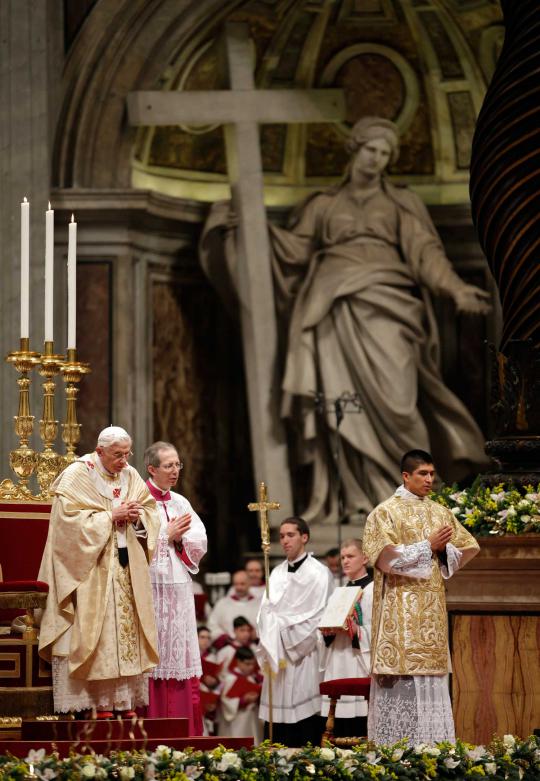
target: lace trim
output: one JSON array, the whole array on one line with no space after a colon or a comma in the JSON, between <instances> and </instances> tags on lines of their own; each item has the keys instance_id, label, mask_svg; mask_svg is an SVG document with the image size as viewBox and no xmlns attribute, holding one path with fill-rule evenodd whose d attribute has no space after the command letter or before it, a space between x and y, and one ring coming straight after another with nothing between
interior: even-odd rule
<instances>
[{"instance_id":1,"label":"lace trim","mask_svg":"<svg viewBox=\"0 0 540 781\"><path fill-rule=\"evenodd\" d=\"M431 546L428 540L408 545L399 546L400 550L400 554L398 558L392 562L391 569L399 574L404 574L412 577L425 578L429 578L431 574L432 562L432 555Z\"/></svg>"},{"instance_id":2,"label":"lace trim","mask_svg":"<svg viewBox=\"0 0 540 781\"><path fill-rule=\"evenodd\" d=\"M393 744L404 738L408 738L410 744L427 743L435 743L443 741L455 742L455 732L447 676L384 676L385 686L379 685L378 676L373 676L368 713L368 738L379 744Z\"/></svg>"},{"instance_id":3,"label":"lace trim","mask_svg":"<svg viewBox=\"0 0 540 781\"><path fill-rule=\"evenodd\" d=\"M54 707L55 711L60 713L88 709L92 708L126 710L148 704L148 681L145 675L126 676L115 679L97 680L89 681L74 679L69 676L67 657L52 656L52 674Z\"/></svg>"},{"instance_id":4,"label":"lace trim","mask_svg":"<svg viewBox=\"0 0 540 781\"><path fill-rule=\"evenodd\" d=\"M173 584L154 582L152 586L157 628L160 663L152 672L152 677L158 679L166 679L175 678L179 680L202 676L193 593L191 583Z\"/></svg>"},{"instance_id":5,"label":"lace trim","mask_svg":"<svg viewBox=\"0 0 540 781\"><path fill-rule=\"evenodd\" d=\"M443 578L447 579L451 577L460 569L462 556L463 556L462 552L449 542L446 546L447 562L448 566L442 565L441 568L441 573Z\"/></svg>"}]
</instances>

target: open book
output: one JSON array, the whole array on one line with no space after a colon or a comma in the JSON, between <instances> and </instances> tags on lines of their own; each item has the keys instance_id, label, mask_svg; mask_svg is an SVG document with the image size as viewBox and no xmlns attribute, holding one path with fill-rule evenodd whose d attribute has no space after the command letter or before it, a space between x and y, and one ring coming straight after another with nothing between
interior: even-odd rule
<instances>
[{"instance_id":1,"label":"open book","mask_svg":"<svg viewBox=\"0 0 540 781\"><path fill-rule=\"evenodd\" d=\"M319 629L326 629L338 631L342 629L349 629L349 625L348 620L354 615L356 603L360 600L363 590L361 587L351 587L343 586L335 589L330 597L319 623Z\"/></svg>"}]
</instances>

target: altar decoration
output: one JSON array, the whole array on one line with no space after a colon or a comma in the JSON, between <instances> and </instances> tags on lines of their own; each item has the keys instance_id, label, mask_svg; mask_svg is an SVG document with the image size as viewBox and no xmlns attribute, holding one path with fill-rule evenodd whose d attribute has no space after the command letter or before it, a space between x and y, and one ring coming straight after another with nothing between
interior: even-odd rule
<instances>
[{"instance_id":1,"label":"altar decoration","mask_svg":"<svg viewBox=\"0 0 540 781\"><path fill-rule=\"evenodd\" d=\"M196 779L200 781L281 781L309 781L316 778L335 781L410 781L414 779L444 779L448 781L480 778L511 781L537 781L540 776L540 738L532 736L524 741L509 735L494 738L488 746L475 746L465 743L409 746L406 740L385 748L368 742L350 749L309 747L293 749L264 744L252 750L242 749L232 751L221 746L209 751L175 750L165 745L158 746L155 751L110 752L106 755L72 753L69 757L62 760L54 755L45 755L44 749L34 750L24 759L0 755L0 779L7 781L25 781L36 779L64 781L68 779L130 781L166 780L185 781Z\"/></svg>"},{"instance_id":2,"label":"altar decoration","mask_svg":"<svg viewBox=\"0 0 540 781\"><path fill-rule=\"evenodd\" d=\"M50 205L45 213L44 309L45 313L43 352L30 350L30 204L25 197L21 205L21 231L20 334L19 348L9 353L4 359L18 371L19 396L17 413L14 417L14 428L20 445L10 452L10 465L17 478L17 483L8 478L0 482L0 499L21 501L46 500L51 496L50 487L57 475L76 458L75 450L80 438L80 427L76 415L77 386L83 376L90 371L88 365L77 360L76 345L76 247L77 225L73 215L68 227L69 240L68 245L67 358L55 352L53 336L54 288L54 213ZM39 453L30 446L35 421L30 408L30 372L35 368L43 378L43 413L39 423L39 432L44 447ZM61 455L53 450L59 424L54 415L55 376L62 373L66 389L66 419L62 426L62 439L66 446L66 455ZM37 479L39 490L34 494L28 483L33 474Z\"/></svg>"},{"instance_id":3,"label":"altar decoration","mask_svg":"<svg viewBox=\"0 0 540 781\"><path fill-rule=\"evenodd\" d=\"M460 489L456 485L444 486L438 491L431 494L430 498L450 509L457 519L475 536L496 535L516 535L540 533L540 483L536 485L517 486L501 484L494 486L485 486L476 481L470 488Z\"/></svg>"}]
</instances>

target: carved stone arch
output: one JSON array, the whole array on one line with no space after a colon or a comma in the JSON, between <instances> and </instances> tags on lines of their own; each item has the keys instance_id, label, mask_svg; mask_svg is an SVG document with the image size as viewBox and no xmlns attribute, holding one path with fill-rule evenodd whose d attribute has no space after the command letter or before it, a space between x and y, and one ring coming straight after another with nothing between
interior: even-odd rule
<instances>
[{"instance_id":1,"label":"carved stone arch","mask_svg":"<svg viewBox=\"0 0 540 781\"><path fill-rule=\"evenodd\" d=\"M155 0L98 0L70 49L65 66L63 91L64 99L60 114L53 157L52 174L53 185L62 188L121 188L130 186L130 161L135 132L127 123L126 96L132 90L155 89L168 65L184 47L192 48L214 34L224 20L243 0Z\"/></svg>"}]
</instances>

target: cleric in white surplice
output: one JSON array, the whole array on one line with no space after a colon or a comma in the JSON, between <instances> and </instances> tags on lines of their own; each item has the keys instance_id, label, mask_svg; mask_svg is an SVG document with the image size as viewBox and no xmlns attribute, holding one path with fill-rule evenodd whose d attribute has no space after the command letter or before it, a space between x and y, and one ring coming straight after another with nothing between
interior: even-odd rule
<instances>
[{"instance_id":1,"label":"cleric in white surplice","mask_svg":"<svg viewBox=\"0 0 540 781\"><path fill-rule=\"evenodd\" d=\"M258 627L260 642L257 655L264 677L259 717L267 723L269 719L269 699L268 688L269 666L272 672L273 720L273 741L290 746L304 746L308 741L316 745L320 742L322 727L320 715L321 699L319 692L320 675L319 666L320 634L317 629L319 620L334 586L331 571L304 550L309 538L309 527L302 518L292 517L284 520L280 526L280 541L287 559L272 571L269 583L270 598L264 596L258 618Z\"/></svg>"}]
</instances>

